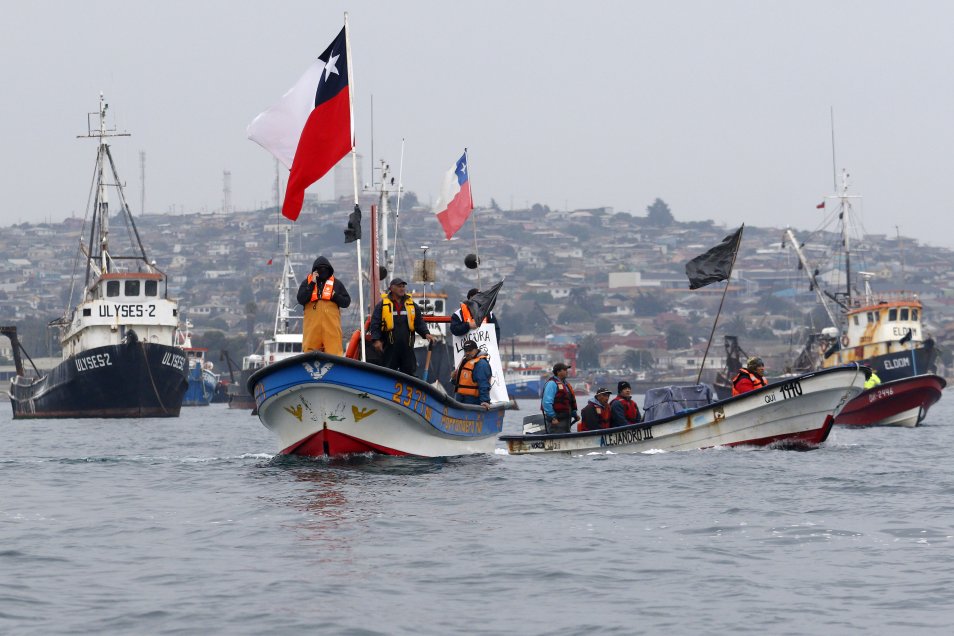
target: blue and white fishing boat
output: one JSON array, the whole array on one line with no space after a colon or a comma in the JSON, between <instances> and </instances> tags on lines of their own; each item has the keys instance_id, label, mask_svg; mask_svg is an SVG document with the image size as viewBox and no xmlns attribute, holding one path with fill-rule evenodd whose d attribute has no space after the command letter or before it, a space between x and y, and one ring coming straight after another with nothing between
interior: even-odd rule
<instances>
[{"instance_id":1,"label":"blue and white fishing boat","mask_svg":"<svg viewBox=\"0 0 954 636\"><path fill-rule=\"evenodd\" d=\"M248 380L248 389L254 396L260 421L280 438L281 453L309 456L337 456L358 453L373 453L427 457L452 456L493 452L502 427L507 403L495 404L489 408L459 403L435 386L415 377L362 361L315 352L308 352L272 364L254 373Z\"/></svg>"},{"instance_id":2,"label":"blue and white fishing boat","mask_svg":"<svg viewBox=\"0 0 954 636\"><path fill-rule=\"evenodd\" d=\"M213 363L206 358L207 348L192 346L191 322L186 321L186 328L177 332L177 345L181 347L186 354L188 373L187 379L188 385L182 402L182 406L208 406L214 399L219 381L219 376L213 370Z\"/></svg>"}]
</instances>

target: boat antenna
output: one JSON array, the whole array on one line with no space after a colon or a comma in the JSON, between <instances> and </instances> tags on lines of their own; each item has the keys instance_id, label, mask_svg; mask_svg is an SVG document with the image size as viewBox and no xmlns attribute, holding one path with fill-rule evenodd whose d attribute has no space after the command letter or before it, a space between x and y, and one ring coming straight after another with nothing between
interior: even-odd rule
<instances>
[{"instance_id":1,"label":"boat antenna","mask_svg":"<svg viewBox=\"0 0 954 636\"><path fill-rule=\"evenodd\" d=\"M835 141L834 119L833 110L833 106L830 106L830 122L831 136L833 168L833 190L837 191L838 184L837 183L837 169L835 148L836 150Z\"/></svg>"},{"instance_id":2,"label":"boat antenna","mask_svg":"<svg viewBox=\"0 0 954 636\"><path fill-rule=\"evenodd\" d=\"M389 266L389 271L394 271L398 242L398 227L401 201L403 189L403 163L405 151L405 138L402 138L398 180L397 185L396 207L394 221L394 255L391 256L390 261L387 265Z\"/></svg>"}]
</instances>

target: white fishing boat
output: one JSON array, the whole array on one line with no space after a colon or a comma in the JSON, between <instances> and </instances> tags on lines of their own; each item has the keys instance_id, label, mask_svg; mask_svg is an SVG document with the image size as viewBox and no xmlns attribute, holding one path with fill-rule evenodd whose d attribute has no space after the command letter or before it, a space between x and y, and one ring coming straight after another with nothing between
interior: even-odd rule
<instances>
[{"instance_id":1,"label":"white fishing boat","mask_svg":"<svg viewBox=\"0 0 954 636\"><path fill-rule=\"evenodd\" d=\"M729 399L709 403L707 398L688 402L671 396L679 391L670 391L669 398L643 407L648 421L627 426L583 432L506 435L500 437L507 445L510 454L560 453L570 455L582 455L596 452L635 453L658 450L666 451L699 449L721 446L792 446L800 448L816 446L826 440L835 417L847 403L861 392L870 370L856 364L806 374L783 382L775 383ZM696 395L710 395L707 385L696 385Z\"/></svg>"}]
</instances>

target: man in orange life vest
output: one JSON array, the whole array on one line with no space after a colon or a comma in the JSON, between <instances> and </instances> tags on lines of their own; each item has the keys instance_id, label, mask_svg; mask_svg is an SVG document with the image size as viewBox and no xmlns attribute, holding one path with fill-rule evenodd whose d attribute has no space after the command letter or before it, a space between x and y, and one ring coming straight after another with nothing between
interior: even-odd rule
<instances>
[{"instance_id":1,"label":"man in orange life vest","mask_svg":"<svg viewBox=\"0 0 954 636\"><path fill-rule=\"evenodd\" d=\"M590 399L581 412L581 420L578 430L583 431L603 429L610 428L611 414L611 410L609 406L609 399L612 392L608 389L600 387L596 392L594 397Z\"/></svg>"},{"instance_id":2,"label":"man in orange life vest","mask_svg":"<svg viewBox=\"0 0 954 636\"><path fill-rule=\"evenodd\" d=\"M630 384L625 381L618 382L617 397L611 402L611 427L618 427L638 423L640 418L638 407L632 399L632 392Z\"/></svg>"},{"instance_id":3,"label":"man in orange life vest","mask_svg":"<svg viewBox=\"0 0 954 636\"><path fill-rule=\"evenodd\" d=\"M765 386L767 383L764 377L765 366L761 358L757 357L752 357L748 359L745 367L739 370L732 382L733 388L732 395L735 396Z\"/></svg>"},{"instance_id":4,"label":"man in orange life vest","mask_svg":"<svg viewBox=\"0 0 954 636\"><path fill-rule=\"evenodd\" d=\"M568 365L561 362L553 366L553 375L545 385L541 405L548 433L568 433L573 422L579 419L575 395L571 386L566 380L568 373Z\"/></svg>"},{"instance_id":5,"label":"man in orange life vest","mask_svg":"<svg viewBox=\"0 0 954 636\"><path fill-rule=\"evenodd\" d=\"M473 340L466 340L462 345L464 357L451 378L456 390L455 399L465 404L481 405L488 410L490 406L490 382L492 371L486 353L480 351L478 346Z\"/></svg>"},{"instance_id":6,"label":"man in orange life vest","mask_svg":"<svg viewBox=\"0 0 954 636\"><path fill-rule=\"evenodd\" d=\"M458 336L466 336L469 331L478 327L472 316L466 304L462 302L459 309L452 314L450 324L450 330L453 335ZM492 310L483 321L494 325L498 346L500 343L500 327ZM480 291L476 288L471 288L467 294L467 300L469 300Z\"/></svg>"},{"instance_id":7,"label":"man in orange life vest","mask_svg":"<svg viewBox=\"0 0 954 636\"><path fill-rule=\"evenodd\" d=\"M384 294L373 310L369 328L372 345L376 351L383 353L381 365L414 376L417 364L413 349L415 333L429 341L433 340L421 313L411 296L405 293L407 282L400 278L395 278L390 281L388 293Z\"/></svg>"},{"instance_id":8,"label":"man in orange life vest","mask_svg":"<svg viewBox=\"0 0 954 636\"><path fill-rule=\"evenodd\" d=\"M304 307L303 334L303 352L315 350L338 356L343 355L340 310L349 306L351 298L342 282L334 277L334 271L327 258L320 256L313 263L312 271L300 285L297 295L297 301Z\"/></svg>"}]
</instances>

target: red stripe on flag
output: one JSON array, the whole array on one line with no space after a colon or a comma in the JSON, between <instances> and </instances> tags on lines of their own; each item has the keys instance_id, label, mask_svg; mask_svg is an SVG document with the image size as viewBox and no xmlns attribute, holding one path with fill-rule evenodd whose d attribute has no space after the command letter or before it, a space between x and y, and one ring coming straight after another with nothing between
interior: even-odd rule
<instances>
[{"instance_id":1,"label":"red stripe on flag","mask_svg":"<svg viewBox=\"0 0 954 636\"><path fill-rule=\"evenodd\" d=\"M450 239L465 223L473 207L469 179L463 185L461 189L448 205L446 209L436 215L445 233L447 239Z\"/></svg>"},{"instance_id":2,"label":"red stripe on flag","mask_svg":"<svg viewBox=\"0 0 954 636\"><path fill-rule=\"evenodd\" d=\"M293 221L298 218L303 204L305 189L323 177L352 147L349 90L346 86L333 98L321 104L311 111L300 137L291 169L282 211L283 215Z\"/></svg>"}]
</instances>

